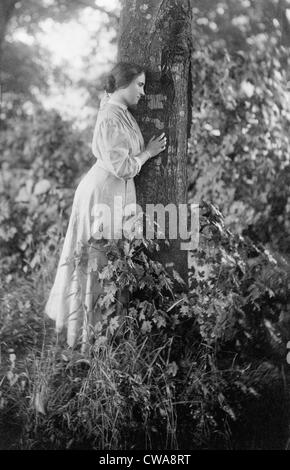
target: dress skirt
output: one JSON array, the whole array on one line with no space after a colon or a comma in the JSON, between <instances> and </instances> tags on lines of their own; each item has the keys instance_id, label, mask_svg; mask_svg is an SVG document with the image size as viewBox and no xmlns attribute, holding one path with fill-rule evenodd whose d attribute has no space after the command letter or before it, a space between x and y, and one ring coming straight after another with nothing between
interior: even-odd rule
<instances>
[{"instance_id":1,"label":"dress skirt","mask_svg":"<svg viewBox=\"0 0 290 470\"><path fill-rule=\"evenodd\" d=\"M124 216L124 207L129 203L132 210L136 201L135 185L132 178L126 181L116 177L103 168L101 163L97 161L81 181L76 190L73 202L71 214L54 282L45 307L45 313L55 321L56 332L60 333L65 327L67 331L67 344L73 348L79 341L84 345L87 341L89 329L102 319L102 313L99 308L94 308L97 300L102 293L102 289L99 277L99 272L107 263L107 259L104 246L109 239L121 238L123 224L128 215ZM133 208L129 218L135 213Z\"/></svg>"}]
</instances>

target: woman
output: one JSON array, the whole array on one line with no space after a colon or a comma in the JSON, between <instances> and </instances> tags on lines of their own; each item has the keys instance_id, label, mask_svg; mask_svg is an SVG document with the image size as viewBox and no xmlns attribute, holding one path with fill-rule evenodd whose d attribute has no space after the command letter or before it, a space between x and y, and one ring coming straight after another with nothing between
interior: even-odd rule
<instances>
[{"instance_id":1,"label":"woman","mask_svg":"<svg viewBox=\"0 0 290 470\"><path fill-rule=\"evenodd\" d=\"M119 237L125 220L124 207L136 205L136 196L134 178L147 160L159 154L166 146L166 138L164 134L151 138L146 148L139 126L128 108L136 106L144 94L145 78L145 70L136 64L118 63L107 77L105 88L107 94L101 103L93 136L92 149L97 161L84 177L76 190L68 227L53 286L45 307L46 314L55 321L57 333L67 328L67 342L70 347L74 347L79 339L86 343L89 326L102 318L95 318L94 305L102 290L98 278L98 272L108 262L103 250L104 240Z\"/></svg>"}]
</instances>

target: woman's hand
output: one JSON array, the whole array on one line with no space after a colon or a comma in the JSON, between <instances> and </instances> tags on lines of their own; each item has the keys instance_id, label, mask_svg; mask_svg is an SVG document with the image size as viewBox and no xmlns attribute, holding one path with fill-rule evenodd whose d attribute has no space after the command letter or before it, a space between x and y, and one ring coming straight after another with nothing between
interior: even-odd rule
<instances>
[{"instance_id":1,"label":"woman's hand","mask_svg":"<svg viewBox=\"0 0 290 470\"><path fill-rule=\"evenodd\" d=\"M157 155L161 152L165 150L167 141L167 139L164 132L159 137L155 137L155 136L152 137L147 145L145 150L149 152L152 158L153 157Z\"/></svg>"}]
</instances>

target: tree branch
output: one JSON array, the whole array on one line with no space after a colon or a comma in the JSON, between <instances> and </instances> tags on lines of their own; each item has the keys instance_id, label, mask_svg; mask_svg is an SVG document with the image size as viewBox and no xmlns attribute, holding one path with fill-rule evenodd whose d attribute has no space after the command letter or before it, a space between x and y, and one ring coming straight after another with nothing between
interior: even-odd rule
<instances>
[{"instance_id":1,"label":"tree branch","mask_svg":"<svg viewBox=\"0 0 290 470\"><path fill-rule=\"evenodd\" d=\"M97 5L92 5L91 1L87 2L84 0L81 1L80 1L77 3L85 7L89 7L99 11L106 14L107 15L112 19L113 19L118 22L119 22L119 18L117 14L111 11L109 11L105 8Z\"/></svg>"},{"instance_id":2,"label":"tree branch","mask_svg":"<svg viewBox=\"0 0 290 470\"><path fill-rule=\"evenodd\" d=\"M94 8L106 14L111 18L116 20L118 23L119 19L118 15L111 11L107 11L105 8L98 6L94 6Z\"/></svg>"}]
</instances>

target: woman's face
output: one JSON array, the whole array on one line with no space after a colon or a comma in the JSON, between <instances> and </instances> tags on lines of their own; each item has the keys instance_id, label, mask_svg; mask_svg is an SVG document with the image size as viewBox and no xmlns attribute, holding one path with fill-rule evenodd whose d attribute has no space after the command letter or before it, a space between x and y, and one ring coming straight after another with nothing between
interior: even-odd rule
<instances>
[{"instance_id":1,"label":"woman's face","mask_svg":"<svg viewBox=\"0 0 290 470\"><path fill-rule=\"evenodd\" d=\"M146 74L142 73L139 75L124 89L122 91L123 98L127 105L128 106L136 106L141 97L145 95L144 89L145 83L145 75Z\"/></svg>"}]
</instances>

